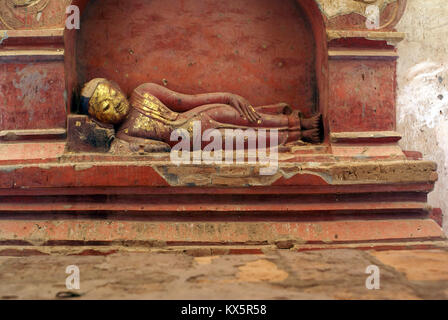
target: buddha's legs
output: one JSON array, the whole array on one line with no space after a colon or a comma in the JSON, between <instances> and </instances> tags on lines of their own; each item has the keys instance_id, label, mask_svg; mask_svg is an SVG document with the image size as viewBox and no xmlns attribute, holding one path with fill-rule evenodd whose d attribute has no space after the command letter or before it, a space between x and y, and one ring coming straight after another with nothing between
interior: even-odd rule
<instances>
[{"instance_id":1,"label":"buddha's legs","mask_svg":"<svg viewBox=\"0 0 448 320\"><path fill-rule=\"evenodd\" d=\"M293 110L288 104L284 103L278 103L278 104L263 106L255 107L255 109L258 113L265 114L277 114L290 115L293 111Z\"/></svg>"},{"instance_id":2,"label":"buddha's legs","mask_svg":"<svg viewBox=\"0 0 448 320\"><path fill-rule=\"evenodd\" d=\"M180 115L183 117L190 117L194 115L203 114L220 124L223 127L230 125L244 130L249 128L256 129L279 129L279 142L283 141L286 142L296 141L302 139L309 142L319 142L320 136L321 114L307 119L300 116L299 111L293 111L284 103L275 105L258 107L257 110L261 116L261 120L256 123L251 122L241 116L239 112L232 107L227 105L211 105L201 106ZM206 120L202 127L210 128ZM273 113L260 113L261 110Z\"/></svg>"},{"instance_id":3,"label":"buddha's legs","mask_svg":"<svg viewBox=\"0 0 448 320\"><path fill-rule=\"evenodd\" d=\"M242 134L249 134L248 129L255 131L256 137L260 137L258 130L263 129L266 135L266 146L277 146L292 141L296 141L301 139L300 120L298 117L291 117L281 114L260 114L261 118L258 122L250 122L245 118L234 108L228 105L220 104L211 104L198 107L192 110L179 114L179 118L190 123L193 121L201 121L201 134L207 130L212 129L219 130L224 140L228 131L225 129L242 130ZM277 135L277 139L272 140L273 134ZM203 147L209 143L203 142ZM277 130L276 134L271 130Z\"/></svg>"},{"instance_id":4,"label":"buddha's legs","mask_svg":"<svg viewBox=\"0 0 448 320\"><path fill-rule=\"evenodd\" d=\"M294 112L290 115L274 113L276 110L280 110L281 105L276 105L257 108L268 110L273 112L273 114L268 114L260 113L261 119L256 123L251 122L242 117L239 112L229 105L219 104L214 104L210 105L204 105L183 113L179 113L178 119L168 124L163 123L157 119L153 119L140 113L135 109L132 110L130 115L119 130L118 137L132 143L141 145L145 138L150 145L152 140L164 142L172 147L179 142L170 140L172 130L184 128L192 128L194 120L201 123L201 134L210 129L220 130L222 133L226 129L242 129L240 130L252 129L256 132L260 129L264 129L266 133L266 146L273 146L303 139L312 142L318 142L319 132L317 125L319 124L318 117L307 119L300 118L298 113ZM271 130L277 130L278 140L271 143ZM160 142L157 142L157 149ZM191 137L192 141L196 137Z\"/></svg>"}]
</instances>

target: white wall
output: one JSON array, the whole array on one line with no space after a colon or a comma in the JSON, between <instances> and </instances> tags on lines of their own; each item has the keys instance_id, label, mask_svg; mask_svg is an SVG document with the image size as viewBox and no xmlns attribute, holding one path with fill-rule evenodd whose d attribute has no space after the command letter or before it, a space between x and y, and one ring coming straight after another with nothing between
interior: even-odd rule
<instances>
[{"instance_id":1,"label":"white wall","mask_svg":"<svg viewBox=\"0 0 448 320\"><path fill-rule=\"evenodd\" d=\"M408 6L402 19L397 26L397 30L406 33L406 39L398 45L399 55L398 70L397 74L398 86L397 109L398 132L403 134L401 145L404 150L422 151L425 159L437 161L439 178L434 192L430 193L429 202L433 207L442 208L444 215L444 230L448 235L448 0L408 0Z\"/></svg>"}]
</instances>

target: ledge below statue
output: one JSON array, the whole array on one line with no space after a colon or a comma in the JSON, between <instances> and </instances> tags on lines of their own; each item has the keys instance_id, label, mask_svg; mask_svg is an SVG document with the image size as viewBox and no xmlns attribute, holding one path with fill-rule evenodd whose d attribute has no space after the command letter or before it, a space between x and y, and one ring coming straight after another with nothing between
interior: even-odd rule
<instances>
[{"instance_id":1,"label":"ledge below statue","mask_svg":"<svg viewBox=\"0 0 448 320\"><path fill-rule=\"evenodd\" d=\"M147 156L126 156L90 153L78 154L64 153L64 143L0 144L1 155L14 154L22 159L3 158L0 162L0 196L5 197L0 205L0 211L45 210L38 202L42 200L41 196L60 197L77 197L61 201L64 205L57 205L58 199L47 209L60 211L71 210L119 211L124 210L163 211L161 207L151 205L152 201L166 201L167 210L182 211L195 211L194 204L211 196L203 210L198 204L197 211L209 210L242 210L246 205L248 211L269 210L262 204L271 201L277 211L361 211L377 210L396 211L411 210L426 211L426 194L432 190L437 179L437 167L433 162L401 158L384 160L366 158L348 161L339 159L324 146L300 147L294 152L280 153L277 172L273 175L260 175L261 165L238 164L228 165L176 165L170 162L169 153L158 153ZM95 202L95 196L143 196L134 203L129 199L116 207L113 200ZM251 200L245 198L235 202L235 198L218 198L218 195L264 195L264 201L251 205ZM180 198L179 194L194 195L188 209L181 203L176 208L176 201ZM29 206L20 200L21 196L36 196L36 207ZM300 196L313 195L312 199L304 198L299 201ZM145 202L141 208L137 203ZM215 208L213 198L218 202ZM78 201L85 204L78 207ZM95 205L86 204L91 200ZM13 201L11 196L19 197Z\"/></svg>"},{"instance_id":2,"label":"ledge below statue","mask_svg":"<svg viewBox=\"0 0 448 320\"><path fill-rule=\"evenodd\" d=\"M426 183L433 185L437 180L437 166L434 162L419 160L408 160L402 152L397 152L398 147L392 145L370 146L344 145L324 146L294 146L286 152L279 153L276 171L273 175L261 175L259 171L267 165L242 163L216 165L196 164L187 164L177 165L170 160L170 153L155 153L147 155L123 155L111 153L72 153L64 151L65 143L59 142L33 142L28 143L0 143L1 156L0 161L0 188L11 189L24 189L40 187L48 188L69 187L73 188L84 187L125 187L129 186L152 187L215 187L298 186L317 185L322 186L365 185L403 184Z\"/></svg>"},{"instance_id":3,"label":"ledge below statue","mask_svg":"<svg viewBox=\"0 0 448 320\"><path fill-rule=\"evenodd\" d=\"M46 241L113 241L123 238L121 231L137 232L138 238L143 241L157 240L193 245L197 242L233 244L237 234L242 236L240 243L278 241L286 237L298 243L333 240L354 242L399 240L412 241L444 238L442 230L431 218L432 211L427 202L427 194L433 190L437 176L435 163L427 161L407 159L402 152L393 155L398 147L394 145L336 145L298 146L279 154L278 173L272 176L259 176L260 165L188 165L176 166L169 161L169 153L125 156L107 153L70 153L65 151L66 142L0 143L0 211L1 241L38 239ZM86 236L79 230L71 236L63 231L77 222L81 228L100 228L107 239L96 233ZM206 232L193 239L187 234L198 228L219 228L211 232ZM28 229L36 225L52 226L44 233ZM258 228L256 239L250 237L252 228ZM171 233L176 224L184 229ZM269 226L270 233L266 237L262 231ZM322 233L308 228L322 228ZM25 232L17 230L22 224Z\"/></svg>"}]
</instances>

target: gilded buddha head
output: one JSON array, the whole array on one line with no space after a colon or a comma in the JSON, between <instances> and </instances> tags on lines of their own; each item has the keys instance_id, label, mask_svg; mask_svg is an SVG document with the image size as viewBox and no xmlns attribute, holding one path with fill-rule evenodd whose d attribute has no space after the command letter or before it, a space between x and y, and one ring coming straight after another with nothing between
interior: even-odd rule
<instances>
[{"instance_id":1,"label":"gilded buddha head","mask_svg":"<svg viewBox=\"0 0 448 320\"><path fill-rule=\"evenodd\" d=\"M81 94L83 102L86 106L88 114L101 122L109 124L118 124L123 121L129 112L130 106L126 96L115 82L100 78L96 78L87 83L82 90Z\"/></svg>"}]
</instances>

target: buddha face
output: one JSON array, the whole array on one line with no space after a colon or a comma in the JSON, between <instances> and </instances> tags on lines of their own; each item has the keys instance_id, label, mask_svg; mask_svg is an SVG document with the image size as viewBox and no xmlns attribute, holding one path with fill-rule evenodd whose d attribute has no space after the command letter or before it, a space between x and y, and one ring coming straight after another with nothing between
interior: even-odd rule
<instances>
[{"instance_id":1,"label":"buddha face","mask_svg":"<svg viewBox=\"0 0 448 320\"><path fill-rule=\"evenodd\" d=\"M125 95L116 84L108 81L104 81L99 84L96 89L89 102L89 109L88 111L91 116L104 123L113 124L118 124L123 121L129 112L130 106Z\"/></svg>"}]
</instances>

